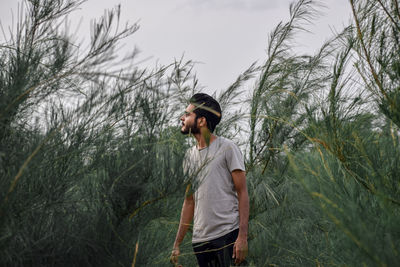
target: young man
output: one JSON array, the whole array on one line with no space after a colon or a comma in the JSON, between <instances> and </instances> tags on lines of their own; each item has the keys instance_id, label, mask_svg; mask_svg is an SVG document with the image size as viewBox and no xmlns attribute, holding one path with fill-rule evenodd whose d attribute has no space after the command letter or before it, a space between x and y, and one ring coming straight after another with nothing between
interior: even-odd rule
<instances>
[{"instance_id":1,"label":"young man","mask_svg":"<svg viewBox=\"0 0 400 267\"><path fill-rule=\"evenodd\" d=\"M177 265L180 252L179 247L193 219L193 232L192 241L194 252L200 267L207 266L231 266L231 263L237 265L241 263L247 255L248 247L247 241L249 208L249 203L243 157L238 148L232 141L222 137L214 136L213 131L221 119L221 108L217 101L207 94L194 94L184 114L180 119L182 123L181 134L193 134L198 144L187 151L184 165L184 169L192 180L187 189L182 209L180 222L171 257L171 262Z\"/></svg>"}]
</instances>

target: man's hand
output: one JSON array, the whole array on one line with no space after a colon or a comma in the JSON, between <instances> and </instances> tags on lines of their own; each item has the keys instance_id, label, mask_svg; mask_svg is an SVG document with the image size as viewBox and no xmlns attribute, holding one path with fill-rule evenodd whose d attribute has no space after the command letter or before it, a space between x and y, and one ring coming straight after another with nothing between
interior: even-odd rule
<instances>
[{"instance_id":1,"label":"man's hand","mask_svg":"<svg viewBox=\"0 0 400 267\"><path fill-rule=\"evenodd\" d=\"M178 262L178 258L180 254L179 244L180 245L181 244L193 218L194 212L194 199L193 194L189 194L190 189L190 185L188 185L186 190L186 194L184 202L182 208L181 217L180 219L178 231L176 237L170 259L170 262L175 266L179 267Z\"/></svg>"},{"instance_id":2,"label":"man's hand","mask_svg":"<svg viewBox=\"0 0 400 267\"><path fill-rule=\"evenodd\" d=\"M231 257L235 259L235 264L240 264L246 257L248 253L248 247L247 238L243 238L239 236L236 241L233 248L233 257Z\"/></svg>"},{"instance_id":3,"label":"man's hand","mask_svg":"<svg viewBox=\"0 0 400 267\"><path fill-rule=\"evenodd\" d=\"M180 252L179 247L174 247L172 251L171 258L170 256L170 261L173 265L174 263L174 266L178 266L178 258L180 254Z\"/></svg>"}]
</instances>

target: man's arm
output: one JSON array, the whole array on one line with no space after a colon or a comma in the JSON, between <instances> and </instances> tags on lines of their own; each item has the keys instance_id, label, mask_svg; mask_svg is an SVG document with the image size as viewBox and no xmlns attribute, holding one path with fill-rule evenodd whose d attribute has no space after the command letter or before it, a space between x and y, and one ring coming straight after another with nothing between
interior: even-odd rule
<instances>
[{"instance_id":1,"label":"man's arm","mask_svg":"<svg viewBox=\"0 0 400 267\"><path fill-rule=\"evenodd\" d=\"M194 212L194 201L193 194L189 193L190 189L190 185L188 185L184 202L182 208L179 226L175 241L173 247L173 249L171 257L171 262L175 264L179 263L178 262L178 257L180 253L179 247L182 242L187 231L193 218Z\"/></svg>"},{"instance_id":2,"label":"man's arm","mask_svg":"<svg viewBox=\"0 0 400 267\"><path fill-rule=\"evenodd\" d=\"M232 176L236 191L237 191L239 206L239 220L240 220L238 237L235 243L233 253L233 258L235 258L235 264L238 264L244 260L247 255L248 251L247 237L248 233L249 208L249 203L245 172L241 170L232 170Z\"/></svg>"}]
</instances>

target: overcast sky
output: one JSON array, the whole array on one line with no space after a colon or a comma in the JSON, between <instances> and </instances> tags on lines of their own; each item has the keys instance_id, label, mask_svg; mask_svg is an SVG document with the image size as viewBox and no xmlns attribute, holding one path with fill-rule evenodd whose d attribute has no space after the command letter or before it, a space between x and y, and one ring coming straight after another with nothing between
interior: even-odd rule
<instances>
[{"instance_id":1,"label":"overcast sky","mask_svg":"<svg viewBox=\"0 0 400 267\"><path fill-rule=\"evenodd\" d=\"M184 54L186 59L199 62L195 68L200 83L205 87L205 91L211 93L218 90L227 88L237 77L241 73L255 61L262 62L266 59L265 51L269 33L281 21L286 21L289 17L289 4L293 1L287 0L89 0L68 17L74 22L82 20L79 31L83 38L89 39L89 24L91 19L100 17L105 10L121 3L122 11L121 21L133 23L139 22L140 28L132 37L126 40L125 50L137 46L141 52L140 59L147 59L143 65L148 66L153 66L158 62L162 64L172 63L175 58L179 59ZM309 27L310 33L302 33L296 40L299 45L296 50L310 53L319 48L322 43L332 35L332 29L341 30L350 21L350 12L348 0L320 0L326 7L322 16L315 20L315 24ZM3 27L7 28L12 22L12 13L16 14L18 0L1 0L0 19ZM1 34L0 40L4 40Z\"/></svg>"}]
</instances>

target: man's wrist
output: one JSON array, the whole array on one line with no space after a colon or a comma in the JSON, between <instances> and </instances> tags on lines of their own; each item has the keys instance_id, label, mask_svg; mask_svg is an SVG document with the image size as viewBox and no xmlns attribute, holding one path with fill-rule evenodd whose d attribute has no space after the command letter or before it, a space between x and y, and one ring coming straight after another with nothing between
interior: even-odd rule
<instances>
[{"instance_id":1,"label":"man's wrist","mask_svg":"<svg viewBox=\"0 0 400 267\"><path fill-rule=\"evenodd\" d=\"M239 231L238 236L238 238L245 239L247 240L248 236L247 232L243 232Z\"/></svg>"}]
</instances>

